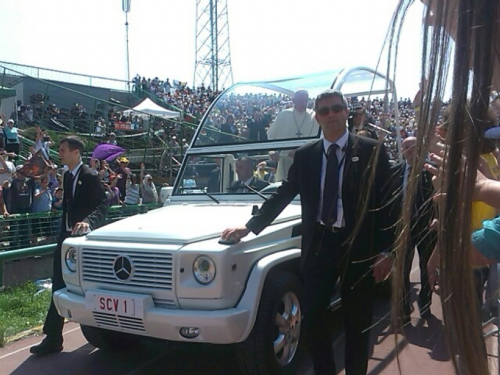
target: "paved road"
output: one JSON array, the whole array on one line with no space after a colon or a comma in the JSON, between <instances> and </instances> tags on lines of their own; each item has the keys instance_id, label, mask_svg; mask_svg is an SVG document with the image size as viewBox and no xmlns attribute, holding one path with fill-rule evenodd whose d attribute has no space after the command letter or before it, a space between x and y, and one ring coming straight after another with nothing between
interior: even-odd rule
<instances>
[{"instance_id":1,"label":"paved road","mask_svg":"<svg viewBox=\"0 0 500 375\"><path fill-rule=\"evenodd\" d=\"M95 349L86 342L77 324L68 322L65 326L65 348L62 353L41 358L30 357L29 348L39 343L42 338L34 336L15 342L0 350L0 374L31 375L57 374L62 375L145 375L158 374L181 375L219 375L224 374L239 375L234 349L230 346L176 344L172 345L160 342L154 343L145 343L131 353L111 354ZM439 300L435 296L432 308L435 318L426 321L419 319L418 311L414 311L411 324L405 327L405 337L398 335L397 340L394 334L390 331L388 313L389 307L387 302L377 303L372 332L372 351L369 366L369 374L395 375L399 373L396 353L398 352L402 374L448 375L454 373L448 356L445 349ZM338 332L334 344L338 366L342 366L342 357L343 337L341 333L341 322L338 314L332 314L332 321ZM296 375L313 375L310 362L305 357ZM491 353L497 353L495 336L489 340L493 345L490 349ZM494 355L489 357L496 368L498 362L498 357ZM412 273L412 279L416 278L416 273Z\"/></svg>"}]
</instances>

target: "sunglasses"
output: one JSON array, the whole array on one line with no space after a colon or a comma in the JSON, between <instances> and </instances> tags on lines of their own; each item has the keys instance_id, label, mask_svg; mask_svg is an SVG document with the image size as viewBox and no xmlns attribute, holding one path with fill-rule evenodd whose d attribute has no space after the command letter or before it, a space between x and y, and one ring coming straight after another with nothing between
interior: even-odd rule
<instances>
[{"instance_id":1,"label":"sunglasses","mask_svg":"<svg viewBox=\"0 0 500 375\"><path fill-rule=\"evenodd\" d=\"M345 107L342 105L340 104L336 104L330 107L323 107L318 109L317 112L319 115L324 116L328 115L330 112L331 111L336 114L337 114L345 110Z\"/></svg>"}]
</instances>

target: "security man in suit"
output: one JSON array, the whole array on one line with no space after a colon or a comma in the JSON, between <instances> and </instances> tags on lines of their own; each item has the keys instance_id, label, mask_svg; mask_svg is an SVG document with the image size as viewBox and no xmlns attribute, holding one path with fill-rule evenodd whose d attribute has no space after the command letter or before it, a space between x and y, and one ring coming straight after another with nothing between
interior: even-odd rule
<instances>
[{"instance_id":1,"label":"security man in suit","mask_svg":"<svg viewBox=\"0 0 500 375\"><path fill-rule=\"evenodd\" d=\"M363 106L359 105L354 108L354 109L348 118L349 131L355 134L362 130L364 130L369 133L369 137L376 140L378 139L377 133L367 125L369 121L368 120L366 112Z\"/></svg>"},{"instance_id":2,"label":"security man in suit","mask_svg":"<svg viewBox=\"0 0 500 375\"><path fill-rule=\"evenodd\" d=\"M300 193L302 212L302 242L301 269L304 286L304 331L310 342L311 355L316 375L336 374L334 356L332 350L332 334L328 327L329 313L327 309L337 281L340 277L346 342L345 355L345 369L347 375L366 374L369 351L369 341L375 281L383 281L391 271L392 259L383 252L391 247L393 238L389 212L385 212L390 168L387 154L383 144L370 139L356 136L347 130L348 106L345 98L340 91L327 90L317 97L315 105L316 119L323 131L324 138L298 148L286 179L245 226L226 229L222 234L222 239L238 241L250 232L258 234L274 220L296 195Z\"/></svg>"},{"instance_id":3,"label":"security man in suit","mask_svg":"<svg viewBox=\"0 0 500 375\"><path fill-rule=\"evenodd\" d=\"M419 311L422 318L429 318L431 314L430 310L432 291L428 281L427 264L436 244L437 232L431 229L432 220L436 218L436 214L432 198L434 192L432 182L432 175L423 169L417 174L418 182L412 204L410 237L407 245L404 274L404 291L403 308L404 322L408 324L412 310L410 298L410 280L411 266L415 248L418 250L421 285L418 300ZM402 144L402 153L405 161L392 167L393 189L395 208L393 213L396 217L400 217L405 199L409 199L407 192L408 183L412 169L415 164L415 148L417 140L415 137L407 137Z\"/></svg>"},{"instance_id":4,"label":"security man in suit","mask_svg":"<svg viewBox=\"0 0 500 375\"><path fill-rule=\"evenodd\" d=\"M106 212L106 196L100 178L87 166L82 163L81 156L84 149L84 144L77 136L68 136L59 141L59 156L62 164L68 166L68 171L64 174L63 181L64 192L61 231L54 257L53 265L52 290L54 292L66 287L62 276L61 247L64 240L70 236L77 236L86 234L104 224ZM42 331L47 335L39 345L31 347L30 353L41 356L62 351L64 318L59 315L52 300Z\"/></svg>"}]
</instances>

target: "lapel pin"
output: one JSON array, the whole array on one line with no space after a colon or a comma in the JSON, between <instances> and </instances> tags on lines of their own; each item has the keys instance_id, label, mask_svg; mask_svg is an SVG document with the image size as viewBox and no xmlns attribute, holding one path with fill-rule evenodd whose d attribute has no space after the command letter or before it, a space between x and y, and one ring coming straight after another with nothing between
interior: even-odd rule
<instances>
[{"instance_id":1,"label":"lapel pin","mask_svg":"<svg viewBox=\"0 0 500 375\"><path fill-rule=\"evenodd\" d=\"M358 162L359 161L359 157L355 156L353 157L352 158L352 162Z\"/></svg>"},{"instance_id":2,"label":"lapel pin","mask_svg":"<svg viewBox=\"0 0 500 375\"><path fill-rule=\"evenodd\" d=\"M78 185L82 185L82 184L81 180L78 180L77 184L78 182Z\"/></svg>"}]
</instances>

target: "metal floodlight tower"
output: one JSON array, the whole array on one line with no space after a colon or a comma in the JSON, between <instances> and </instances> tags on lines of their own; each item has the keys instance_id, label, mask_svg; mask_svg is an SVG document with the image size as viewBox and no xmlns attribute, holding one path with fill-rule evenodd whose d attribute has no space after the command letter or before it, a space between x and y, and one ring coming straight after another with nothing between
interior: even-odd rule
<instances>
[{"instance_id":1,"label":"metal floodlight tower","mask_svg":"<svg viewBox=\"0 0 500 375\"><path fill-rule=\"evenodd\" d=\"M128 25L129 27L128 18L128 14L130 11L131 4L131 0L122 0L122 9L125 14L125 19L126 41L126 58L127 80L127 87L129 92L130 90L130 71L129 52L129 42Z\"/></svg>"},{"instance_id":2,"label":"metal floodlight tower","mask_svg":"<svg viewBox=\"0 0 500 375\"><path fill-rule=\"evenodd\" d=\"M196 20L195 61L194 78L193 83L195 88L205 84L206 87L210 86L214 90L219 90L233 84L233 76L231 64L230 51L227 0L196 0Z\"/></svg>"}]
</instances>

